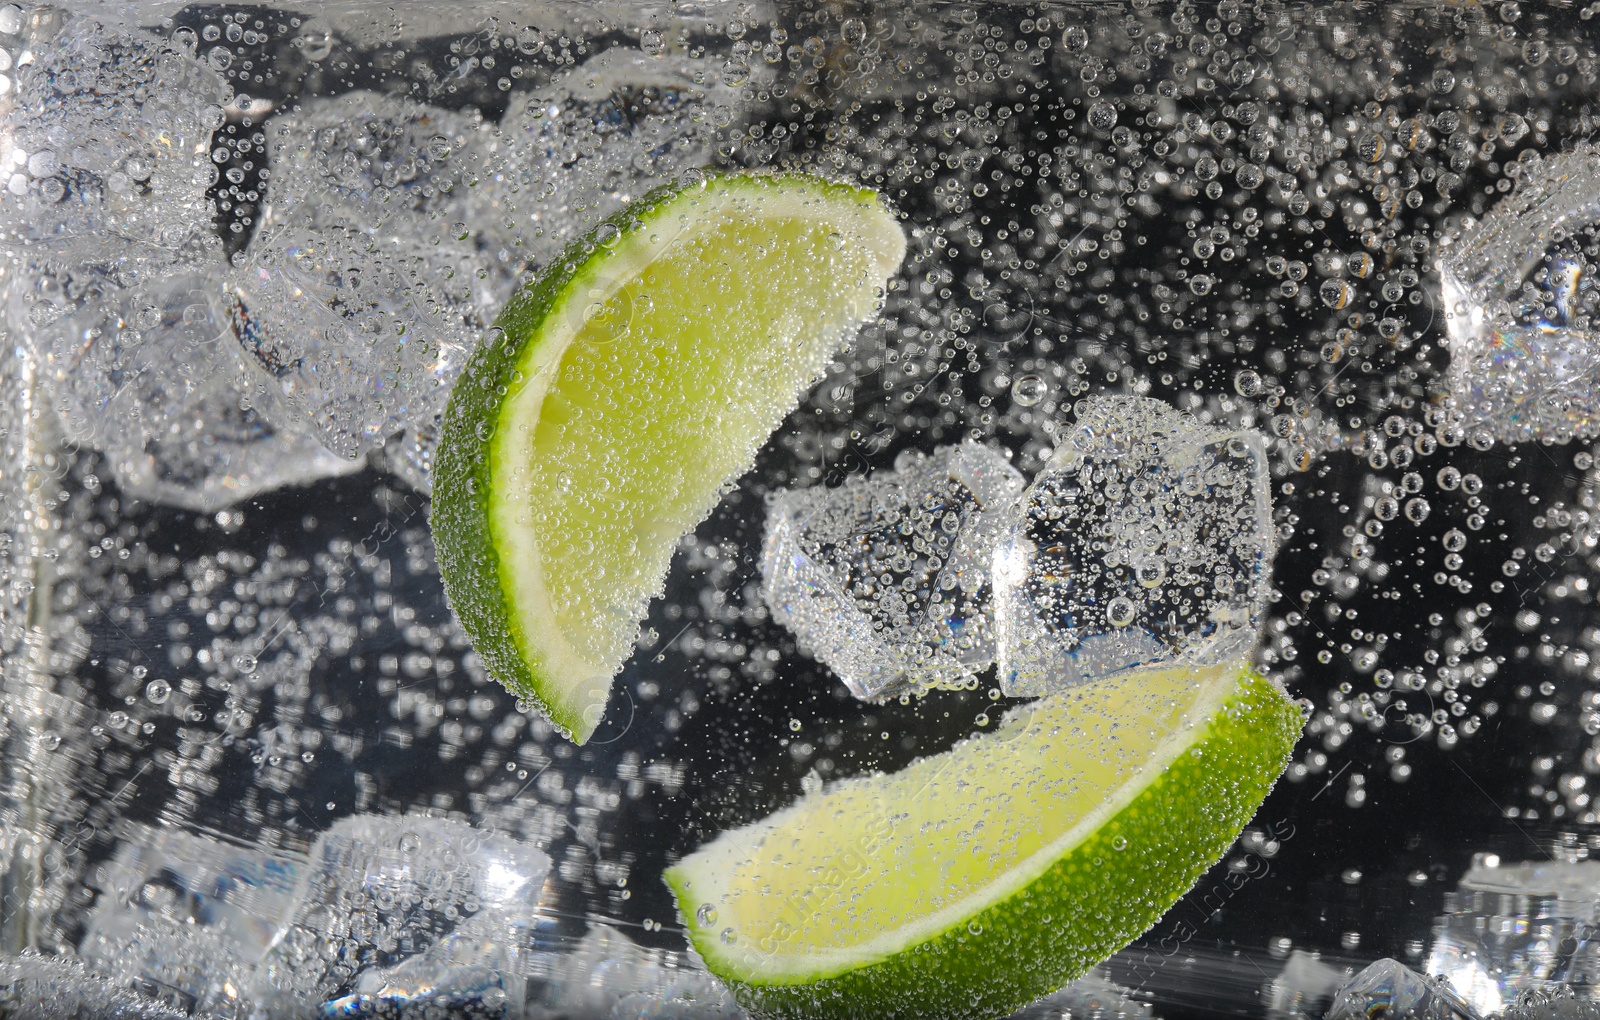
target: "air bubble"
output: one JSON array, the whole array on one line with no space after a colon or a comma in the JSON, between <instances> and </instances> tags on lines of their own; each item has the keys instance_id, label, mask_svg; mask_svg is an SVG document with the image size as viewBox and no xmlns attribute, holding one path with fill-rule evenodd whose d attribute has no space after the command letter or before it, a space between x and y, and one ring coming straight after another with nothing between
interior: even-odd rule
<instances>
[{"instance_id":1,"label":"air bubble","mask_svg":"<svg viewBox=\"0 0 1600 1020\"><path fill-rule=\"evenodd\" d=\"M1022 406L1029 407L1039 404L1048 391L1048 385L1041 375L1033 374L1027 374L1018 377L1013 384L1011 390L1012 400Z\"/></svg>"}]
</instances>

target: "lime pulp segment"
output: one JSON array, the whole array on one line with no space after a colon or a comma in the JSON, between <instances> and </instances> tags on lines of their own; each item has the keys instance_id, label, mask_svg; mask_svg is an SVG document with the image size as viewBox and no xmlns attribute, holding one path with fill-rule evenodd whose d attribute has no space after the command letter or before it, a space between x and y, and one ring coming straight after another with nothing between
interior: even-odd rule
<instances>
[{"instance_id":1,"label":"lime pulp segment","mask_svg":"<svg viewBox=\"0 0 1600 1020\"><path fill-rule=\"evenodd\" d=\"M1232 843L1282 771L1301 728L1300 711L1277 686L1240 667L1146 671L1088 685L1025 705L992 733L978 736L893 774L845 780L745 828L725 833L667 872L697 952L754 1015L765 1017L987 1017L1003 1015L1078 977L1152 925Z\"/></svg>"},{"instance_id":2,"label":"lime pulp segment","mask_svg":"<svg viewBox=\"0 0 1600 1020\"><path fill-rule=\"evenodd\" d=\"M725 486L741 474L851 330L874 314L906 248L902 230L873 192L800 175L728 174L658 192L601 226L515 296L496 321L502 339L481 349L454 388L443 426L435 482L433 526L447 594L492 674L514 692L536 700L563 732L581 744L602 718L612 678L631 653L649 600L659 593L677 541L711 511Z\"/></svg>"}]
</instances>

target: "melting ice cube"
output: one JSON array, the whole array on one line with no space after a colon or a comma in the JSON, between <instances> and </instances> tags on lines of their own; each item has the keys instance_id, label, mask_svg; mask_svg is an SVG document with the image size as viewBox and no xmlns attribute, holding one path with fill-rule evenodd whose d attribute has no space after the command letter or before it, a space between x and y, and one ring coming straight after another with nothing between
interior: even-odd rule
<instances>
[{"instance_id":1,"label":"melting ice cube","mask_svg":"<svg viewBox=\"0 0 1600 1020\"><path fill-rule=\"evenodd\" d=\"M515 94L503 119L492 152L483 163L481 184L471 189L472 214L509 253L542 265L604 217L643 195L653 185L710 160L719 127L731 122L739 99L737 90L707 78L704 62L668 57L649 58L631 46L603 51L540 89Z\"/></svg>"},{"instance_id":2,"label":"melting ice cube","mask_svg":"<svg viewBox=\"0 0 1600 1020\"><path fill-rule=\"evenodd\" d=\"M776 619L790 629L862 699L878 699L932 686L961 686L993 660L993 640L988 613L990 591L988 567L997 532L998 512L1020 493L1024 480L1003 456L979 444L968 442L926 455L909 452L896 461L895 471L849 481L835 489L815 488L782 493L769 508L763 562L764 596Z\"/></svg>"},{"instance_id":3,"label":"melting ice cube","mask_svg":"<svg viewBox=\"0 0 1600 1020\"><path fill-rule=\"evenodd\" d=\"M202 1011L231 1001L226 985L237 991L250 986L252 970L282 937L297 906L307 861L303 855L234 845L184 832L133 826L110 863L100 867L96 882L101 893L79 946L80 955L122 985L154 991L163 998Z\"/></svg>"},{"instance_id":4,"label":"melting ice cube","mask_svg":"<svg viewBox=\"0 0 1600 1020\"><path fill-rule=\"evenodd\" d=\"M125 288L113 273L90 265L66 270L27 262L7 284L7 318L27 340L55 394L54 405L68 438L101 450L124 492L140 498L208 512L272 488L349 472L361 466L330 454L312 435L293 426L276 395L247 376L228 319L221 311L221 271L177 271Z\"/></svg>"},{"instance_id":5,"label":"melting ice cube","mask_svg":"<svg viewBox=\"0 0 1600 1020\"><path fill-rule=\"evenodd\" d=\"M1501 441L1545 440L1561 442L1600 435L1600 291L1596 287L1596 260L1591 257L1600 227L1600 146L1587 143L1551 158L1518 164L1521 173L1516 189L1442 255L1439 268L1451 361L1449 376L1452 394L1469 430L1484 430Z\"/></svg>"},{"instance_id":6,"label":"melting ice cube","mask_svg":"<svg viewBox=\"0 0 1600 1020\"><path fill-rule=\"evenodd\" d=\"M1549 993L1570 985L1592 999L1600 989L1600 941L1593 922L1600 905L1600 862L1549 860L1503 864L1495 855L1479 855L1453 891L1445 895L1425 966L1484 1014L1496 1013L1524 993Z\"/></svg>"},{"instance_id":7,"label":"melting ice cube","mask_svg":"<svg viewBox=\"0 0 1600 1020\"><path fill-rule=\"evenodd\" d=\"M408 99L351 92L340 97L307 99L298 111L275 118L267 126L272 174L260 230L229 280L230 309L247 363L302 415L329 448L352 459L410 425L435 421L466 356L511 290L512 280L484 251L467 222L473 219L466 197L486 127L477 116L430 107Z\"/></svg>"},{"instance_id":8,"label":"melting ice cube","mask_svg":"<svg viewBox=\"0 0 1600 1020\"><path fill-rule=\"evenodd\" d=\"M531 845L454 820L360 815L339 820L305 853L239 846L188 833L134 827L111 863L99 869L100 898L89 920L79 954L126 986L148 989L196 1014L302 1017L337 990L355 987L351 1008L430 1000L434 1006L475 988L480 1001L509 1001L520 996L520 949L535 918L550 859Z\"/></svg>"},{"instance_id":9,"label":"melting ice cube","mask_svg":"<svg viewBox=\"0 0 1600 1020\"><path fill-rule=\"evenodd\" d=\"M1210 429L1159 400L1116 396L1081 401L1077 425L1010 512L1008 531L996 554L994 572L998 672L1002 689L1012 696L1034 696L1138 666L1176 660L1212 665L1243 655L1254 642L1264 606L1274 545L1264 441L1257 432Z\"/></svg>"},{"instance_id":10,"label":"melting ice cube","mask_svg":"<svg viewBox=\"0 0 1600 1020\"><path fill-rule=\"evenodd\" d=\"M1479 1020L1479 1014L1441 983L1415 972L1396 960L1385 958L1377 961L1356 974L1334 997L1332 1005L1326 1015L1326 1020L1374 1020L1379 1017L1394 1020Z\"/></svg>"},{"instance_id":11,"label":"melting ice cube","mask_svg":"<svg viewBox=\"0 0 1600 1020\"><path fill-rule=\"evenodd\" d=\"M192 264L220 256L221 241L212 232L213 207L206 194L218 172L210 157L212 131L222 126L231 91L216 73L178 44L143 33L110 28L89 17L74 14L55 37L5 41L7 51L30 50L33 58L16 66L16 84L0 101L0 245L20 255L77 261L125 258L159 265Z\"/></svg>"}]
</instances>

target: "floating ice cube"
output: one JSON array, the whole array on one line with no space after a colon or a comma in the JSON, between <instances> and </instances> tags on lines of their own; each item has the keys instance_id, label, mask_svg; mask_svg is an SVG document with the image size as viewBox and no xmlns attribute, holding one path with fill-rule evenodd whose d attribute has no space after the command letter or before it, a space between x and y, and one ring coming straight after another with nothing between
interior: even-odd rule
<instances>
[{"instance_id":1,"label":"floating ice cube","mask_svg":"<svg viewBox=\"0 0 1600 1020\"><path fill-rule=\"evenodd\" d=\"M510 948L521 944L534 921L550 861L544 853L509 836L478 830L463 822L415 816L396 817L359 815L337 821L314 845L293 924L261 968L279 995L321 1000L370 967L385 971L431 949L463 925L463 936L449 951L465 953L475 939ZM451 960L436 953L432 963L420 961L412 973L448 969ZM486 957L480 957L468 966L486 966ZM371 982L357 992L376 992Z\"/></svg>"},{"instance_id":2,"label":"floating ice cube","mask_svg":"<svg viewBox=\"0 0 1600 1020\"><path fill-rule=\"evenodd\" d=\"M271 173L261 225L333 226L357 229L380 238L403 236L458 253L471 247L460 244L473 229L467 220L468 193L473 182L479 151L494 130L478 114L441 109L401 97L359 90L332 97L311 97L265 123Z\"/></svg>"},{"instance_id":3,"label":"floating ice cube","mask_svg":"<svg viewBox=\"0 0 1600 1020\"><path fill-rule=\"evenodd\" d=\"M347 227L279 225L265 228L253 243L245 266L230 276L231 316L248 364L295 409L329 448L351 459L378 446L413 421L433 421L442 410L467 353L492 319L495 301L473 276L437 251L397 238L381 239Z\"/></svg>"},{"instance_id":4,"label":"floating ice cube","mask_svg":"<svg viewBox=\"0 0 1600 1020\"><path fill-rule=\"evenodd\" d=\"M711 161L719 128L732 122L739 100L738 90L708 77L705 62L673 57L651 57L630 46L603 51L540 89L515 94L502 121L494 152L484 161L481 183L470 189L474 222L484 222L486 236L498 236L505 257L542 265L602 219L645 194L652 186Z\"/></svg>"},{"instance_id":5,"label":"floating ice cube","mask_svg":"<svg viewBox=\"0 0 1600 1020\"><path fill-rule=\"evenodd\" d=\"M1484 1014L1496 1013L1524 992L1549 992L1561 987L1573 987L1589 998L1600 998L1600 943L1594 924L1600 905L1600 861L1548 861L1500 863L1497 857L1480 855L1452 892L1446 893L1426 963L1427 972L1437 975Z\"/></svg>"},{"instance_id":6,"label":"floating ice cube","mask_svg":"<svg viewBox=\"0 0 1600 1020\"><path fill-rule=\"evenodd\" d=\"M1501 441L1545 440L1561 442L1600 435L1600 292L1595 287L1596 262L1590 255L1600 229L1600 146L1585 142L1570 152L1525 164L1516 189L1442 255L1439 268L1451 363L1449 374L1452 395L1470 430L1485 430Z\"/></svg>"},{"instance_id":7,"label":"floating ice cube","mask_svg":"<svg viewBox=\"0 0 1600 1020\"><path fill-rule=\"evenodd\" d=\"M382 1017L388 1020L421 1020L447 1016L461 1020L486 1020L504 1017L520 1017L525 994L520 967L521 946L490 933L477 931L482 926L476 917L422 953L392 968L365 970L357 978L356 991L322 1004L317 1015L324 1020L352 1017Z\"/></svg>"},{"instance_id":8,"label":"floating ice cube","mask_svg":"<svg viewBox=\"0 0 1600 1020\"><path fill-rule=\"evenodd\" d=\"M97 881L100 894L79 947L80 955L120 985L151 990L163 998L202 1012L232 1001L227 985L237 991L252 986L252 971L285 933L298 904L307 861L303 855L242 847L182 832L133 826L111 862L100 867Z\"/></svg>"},{"instance_id":9,"label":"floating ice cube","mask_svg":"<svg viewBox=\"0 0 1600 1020\"><path fill-rule=\"evenodd\" d=\"M611 1020L742 1020L744 1015L724 986L698 963L684 954L642 947L615 928L595 923L571 951L539 953L529 963L528 1020L564 1020L578 1017Z\"/></svg>"},{"instance_id":10,"label":"floating ice cube","mask_svg":"<svg viewBox=\"0 0 1600 1020\"><path fill-rule=\"evenodd\" d=\"M904 453L893 471L850 481L835 489L816 488L784 492L768 511L763 559L763 595L775 619L793 631L820 661L832 668L859 699L879 699L932 686L960 686L994 660L988 612L990 593L988 567L998 532L999 513L1022 491L1023 479L1004 457L977 443L967 442L928 454Z\"/></svg>"},{"instance_id":11,"label":"floating ice cube","mask_svg":"<svg viewBox=\"0 0 1600 1020\"><path fill-rule=\"evenodd\" d=\"M1326 1015L1326 1020L1372 1020L1380 1017L1389 1020L1479 1020L1479 1014L1444 985L1413 971L1396 960L1385 958L1377 961L1360 972L1334 996L1333 1003Z\"/></svg>"},{"instance_id":12,"label":"floating ice cube","mask_svg":"<svg viewBox=\"0 0 1600 1020\"><path fill-rule=\"evenodd\" d=\"M102 450L122 490L136 497L208 512L266 490L348 472L360 466L331 454L310 434L291 426L274 396L247 377L228 320L220 311L221 273L179 270L125 288L114 273L88 265L69 270L24 263L8 281L7 317L35 350L67 438Z\"/></svg>"},{"instance_id":13,"label":"floating ice cube","mask_svg":"<svg viewBox=\"0 0 1600 1020\"><path fill-rule=\"evenodd\" d=\"M304 1017L337 990L349 987L380 1005L407 992L420 1004L427 989L464 988L475 980L485 1002L495 998L487 983L492 972L507 1001L520 1000L520 950L535 916L549 861L543 852L508 837L444 819L359 815L336 822L306 854L240 846L181 832L135 827L99 875L100 898L89 920L79 954L124 986L148 989L198 1015L231 1015L241 1004L260 1016Z\"/></svg>"},{"instance_id":14,"label":"floating ice cube","mask_svg":"<svg viewBox=\"0 0 1600 1020\"><path fill-rule=\"evenodd\" d=\"M267 122L271 174L261 226L228 284L233 316L246 362L299 413L330 449L353 459L411 425L435 423L465 356L513 288L509 269L484 254L490 246L474 233L467 195L488 129L478 116L435 108L407 99L358 92L306 100L299 109Z\"/></svg>"},{"instance_id":15,"label":"floating ice cube","mask_svg":"<svg viewBox=\"0 0 1600 1020\"><path fill-rule=\"evenodd\" d=\"M209 154L212 132L223 124L230 90L216 73L180 46L145 33L109 27L92 18L76 14L53 38L0 38L9 60L28 48L32 59L14 65L15 86L0 100L0 246L18 255L75 262L129 258L161 264L193 263L218 256L222 244L212 231L213 207L205 193L218 174Z\"/></svg>"},{"instance_id":16,"label":"floating ice cube","mask_svg":"<svg viewBox=\"0 0 1600 1020\"><path fill-rule=\"evenodd\" d=\"M1077 425L1013 508L994 566L998 672L1003 691L1014 696L1040 695L1129 668L1173 660L1213 665L1243 655L1254 643L1268 588L1268 574L1274 547L1264 441L1256 432L1212 429L1158 400L1115 396L1080 401Z\"/></svg>"}]
</instances>

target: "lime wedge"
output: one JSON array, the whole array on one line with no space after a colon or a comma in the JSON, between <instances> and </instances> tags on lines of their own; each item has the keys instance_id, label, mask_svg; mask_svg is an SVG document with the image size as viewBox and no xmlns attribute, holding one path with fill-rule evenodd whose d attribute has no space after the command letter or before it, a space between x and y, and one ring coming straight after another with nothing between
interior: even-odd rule
<instances>
[{"instance_id":1,"label":"lime wedge","mask_svg":"<svg viewBox=\"0 0 1600 1020\"><path fill-rule=\"evenodd\" d=\"M725 833L666 872L696 951L757 1017L840 1017L969 1018L1001 1016L1075 979L1154 924L1230 846L1281 772L1302 726L1301 712L1280 688L1238 665L1223 668L1151 670L1100 682L1033 702L1011 714L1000 727L894 773L841 781L747 827Z\"/></svg>"},{"instance_id":2,"label":"lime wedge","mask_svg":"<svg viewBox=\"0 0 1600 1020\"><path fill-rule=\"evenodd\" d=\"M755 452L789 412L851 330L873 314L906 249L903 231L873 192L801 175L719 175L656 192L577 243L513 298L497 319L498 338L484 344L453 389L441 430L430 519L447 596L492 675L516 694L536 701L564 734L581 744L602 719L612 678L632 652L649 599L659 593L677 541L711 511L724 487L751 466Z\"/></svg>"}]
</instances>

